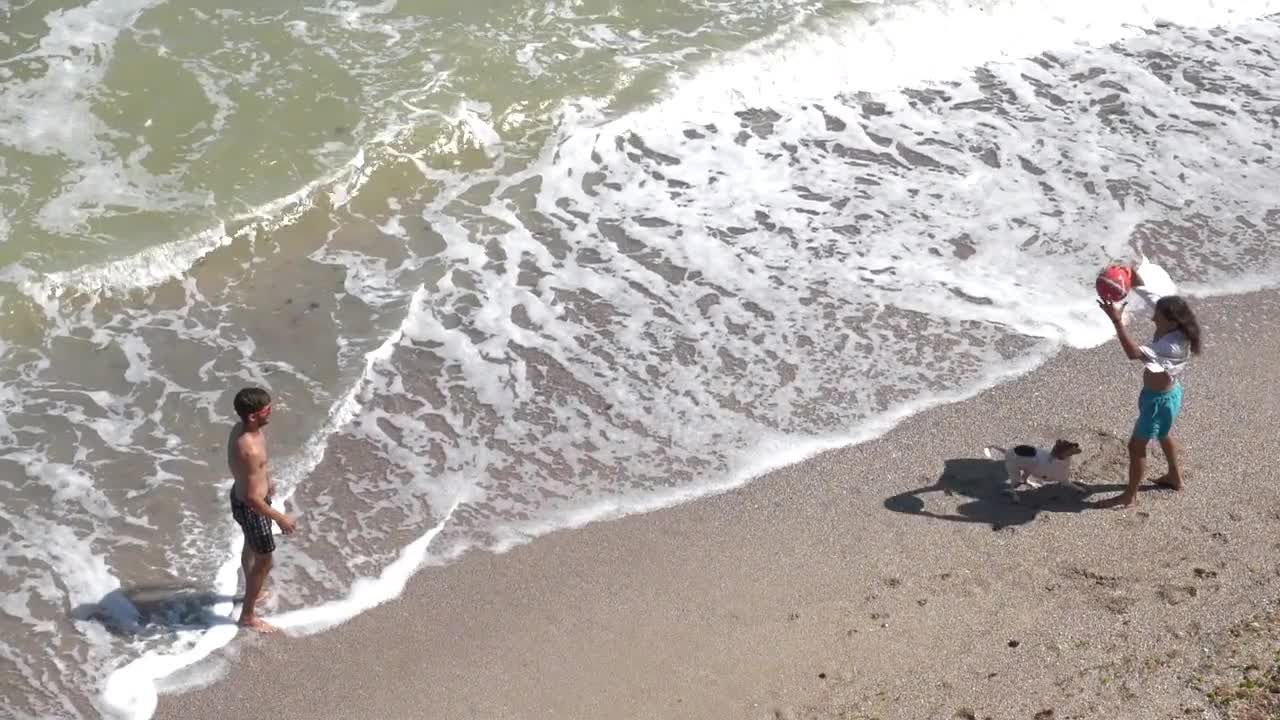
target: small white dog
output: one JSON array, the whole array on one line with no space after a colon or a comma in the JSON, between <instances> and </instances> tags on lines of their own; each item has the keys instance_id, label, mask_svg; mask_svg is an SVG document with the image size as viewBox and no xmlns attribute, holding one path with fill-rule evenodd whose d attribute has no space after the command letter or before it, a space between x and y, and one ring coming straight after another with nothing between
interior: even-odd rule
<instances>
[{"instance_id":1,"label":"small white dog","mask_svg":"<svg viewBox=\"0 0 1280 720\"><path fill-rule=\"evenodd\" d=\"M1048 450L1028 445L1017 445L1012 448L1012 452L1000 447L992 446L985 448L984 453L988 459L997 460L997 454L1003 456L1009 484L1008 492L1017 500L1016 489L1024 484L1036 488L1043 487L1035 478L1068 486L1081 493L1087 492L1085 488L1071 479L1072 457L1083 452L1077 443L1060 439Z\"/></svg>"}]
</instances>

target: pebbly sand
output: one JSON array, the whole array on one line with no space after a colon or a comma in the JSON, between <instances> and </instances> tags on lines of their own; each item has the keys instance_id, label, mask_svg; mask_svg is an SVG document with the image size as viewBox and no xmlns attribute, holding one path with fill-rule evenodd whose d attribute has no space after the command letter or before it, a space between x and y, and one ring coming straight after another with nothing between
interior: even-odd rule
<instances>
[{"instance_id":1,"label":"pebbly sand","mask_svg":"<svg viewBox=\"0 0 1280 720\"><path fill-rule=\"evenodd\" d=\"M401 597L327 633L303 639L241 636L223 655L233 656L221 681L189 693L162 696L156 718L485 718L700 718L715 719L1127 718L1226 717L1208 694L1240 683L1245 665L1275 660L1274 599L1280 586L1280 502L1272 436L1280 421L1273 390L1280 381L1280 292L1196 301L1208 344L1185 379L1186 397L1176 435L1182 442L1188 489L1177 494L1145 486L1136 509L1094 510L1066 488L1027 490L1017 505L999 494L1000 466L980 459L983 446L1069 437L1084 445L1075 474L1096 500L1117 493L1124 481L1124 445L1134 417L1141 368L1125 360L1114 342L1092 351L1064 353L1031 375L911 418L879 440L832 452L764 477L738 490L674 508L552 534L502 555L475 553L450 566L422 569ZM1164 471L1157 450L1150 475Z\"/></svg>"}]
</instances>

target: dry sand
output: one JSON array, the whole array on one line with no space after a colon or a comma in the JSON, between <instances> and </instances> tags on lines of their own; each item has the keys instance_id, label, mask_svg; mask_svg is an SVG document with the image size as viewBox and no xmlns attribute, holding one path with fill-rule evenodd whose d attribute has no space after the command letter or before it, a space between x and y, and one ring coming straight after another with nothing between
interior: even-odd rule
<instances>
[{"instance_id":1,"label":"dry sand","mask_svg":"<svg viewBox=\"0 0 1280 720\"><path fill-rule=\"evenodd\" d=\"M1280 419L1274 388L1280 383L1280 294L1266 293L1197 302L1210 341L1185 380L1186 398L1176 434L1183 442L1188 489L1180 494L1144 488L1138 508L1093 510L1067 489L1046 486L1014 504L999 494L1000 468L980 459L982 446L1069 437L1085 445L1076 476L1102 498L1119 491L1141 370L1112 343L1093 351L1064 353L1037 372L966 401L921 413L877 441L825 454L760 479L742 489L675 508L553 534L502 555L474 553L451 566L420 571L400 598L319 636L301 639L240 636L227 677L208 688L162 697L157 718L486 718L808 718L1108 718L1226 717L1205 695L1216 685L1235 683L1232 666L1276 650L1268 623L1280 578L1276 551L1280 520L1274 438Z\"/></svg>"}]
</instances>

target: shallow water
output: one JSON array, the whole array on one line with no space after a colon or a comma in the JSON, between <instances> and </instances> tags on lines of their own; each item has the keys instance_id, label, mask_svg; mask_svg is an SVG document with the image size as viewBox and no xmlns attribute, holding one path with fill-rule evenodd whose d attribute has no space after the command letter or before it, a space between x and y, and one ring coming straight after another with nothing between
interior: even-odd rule
<instances>
[{"instance_id":1,"label":"shallow water","mask_svg":"<svg viewBox=\"0 0 1280 720\"><path fill-rule=\"evenodd\" d=\"M0 705L23 717L149 716L157 681L231 640L239 537L226 512L223 448L234 390L251 383L268 386L278 402L269 434L275 473L304 529L280 548L273 619L297 632L314 632L395 594L419 564L448 562L469 549L501 550L553 529L681 501L743 482L762 470L871 434L904 414L1029 369L1060 347L1102 343L1110 328L1092 303L1092 276L1109 260L1146 253L1199 295L1277 284L1274 132L1280 28L1269 2L1189 3L1180 9L1130 2L1035 3L589 2L264 6L251 10L117 0L63 8L0 2L0 265L0 408L0 554Z\"/></svg>"}]
</instances>

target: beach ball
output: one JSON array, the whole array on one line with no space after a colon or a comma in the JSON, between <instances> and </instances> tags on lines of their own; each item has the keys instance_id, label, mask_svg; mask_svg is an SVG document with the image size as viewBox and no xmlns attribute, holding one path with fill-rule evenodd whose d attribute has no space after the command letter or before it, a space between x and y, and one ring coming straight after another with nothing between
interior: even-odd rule
<instances>
[{"instance_id":1,"label":"beach ball","mask_svg":"<svg viewBox=\"0 0 1280 720\"><path fill-rule=\"evenodd\" d=\"M1124 299L1130 290L1132 282L1132 272L1130 268L1113 264L1104 269L1097 277L1095 284L1096 292L1099 298L1106 302L1114 303Z\"/></svg>"}]
</instances>

